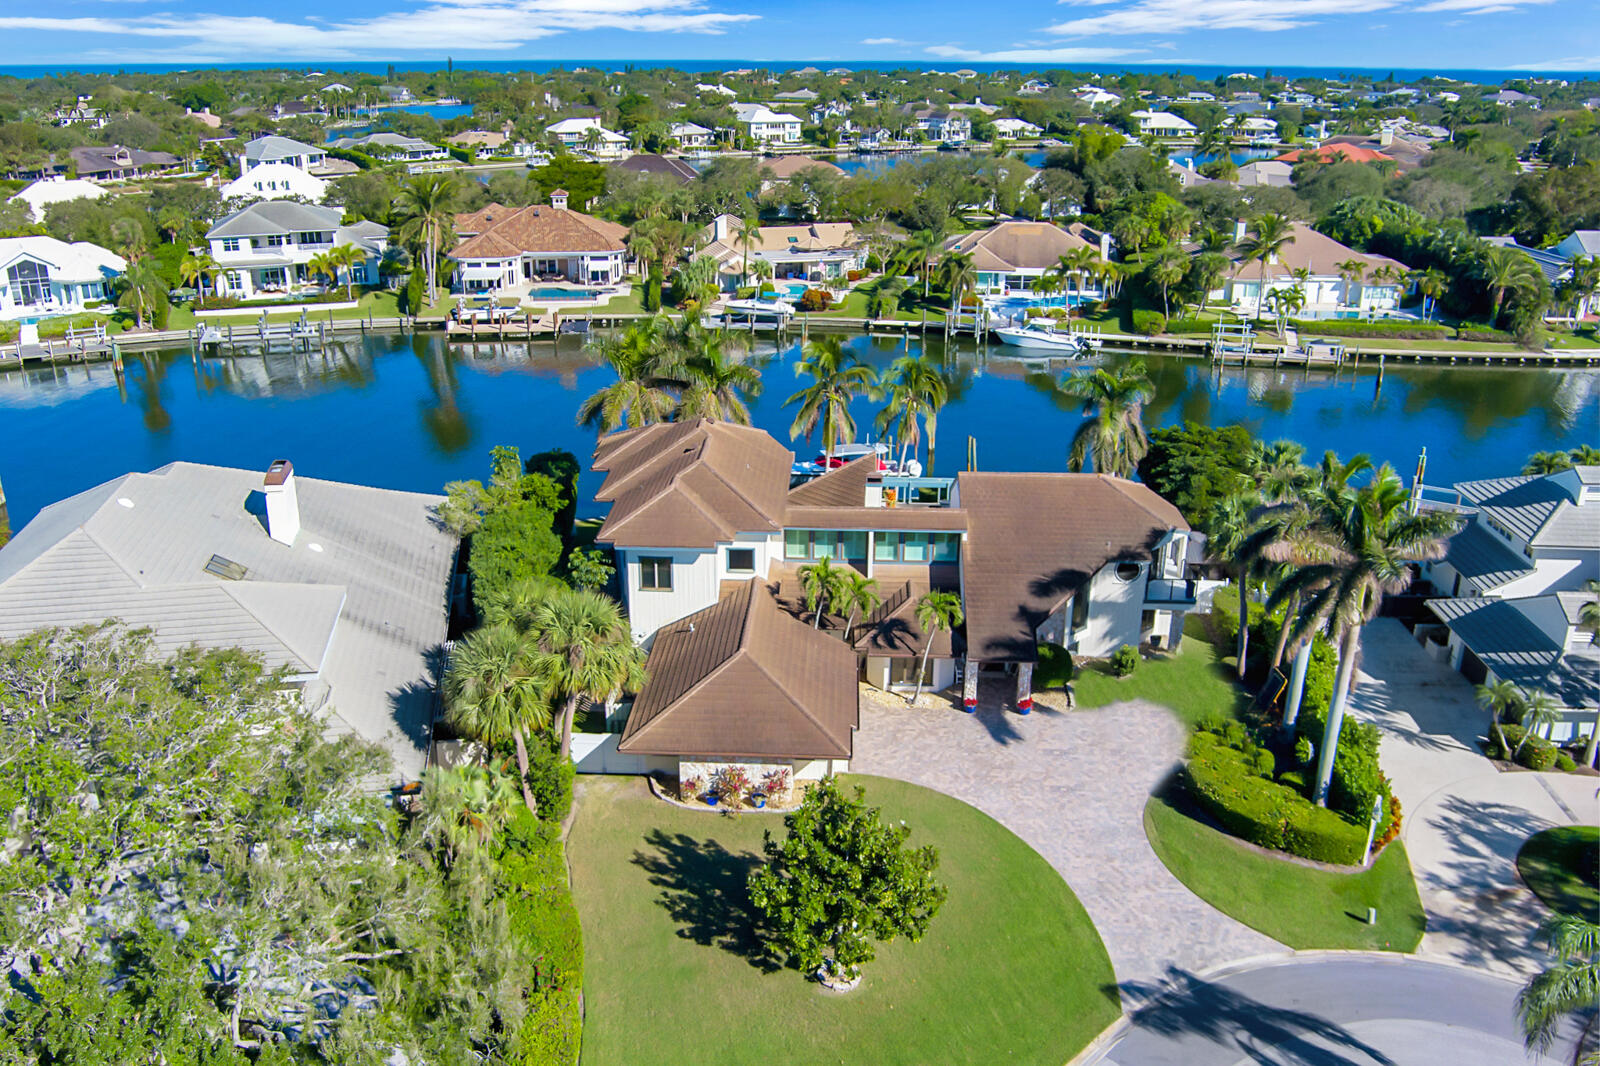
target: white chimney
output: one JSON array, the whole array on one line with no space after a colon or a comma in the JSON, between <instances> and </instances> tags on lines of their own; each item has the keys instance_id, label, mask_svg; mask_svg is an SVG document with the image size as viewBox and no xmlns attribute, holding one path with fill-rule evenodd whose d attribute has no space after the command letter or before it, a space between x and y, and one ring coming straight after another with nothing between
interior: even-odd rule
<instances>
[{"instance_id":1,"label":"white chimney","mask_svg":"<svg viewBox=\"0 0 1600 1066\"><path fill-rule=\"evenodd\" d=\"M301 528L292 463L287 460L274 460L265 476L262 490L265 497L268 531L271 538L284 544L292 546Z\"/></svg>"},{"instance_id":2,"label":"white chimney","mask_svg":"<svg viewBox=\"0 0 1600 1066\"><path fill-rule=\"evenodd\" d=\"M1235 243L1241 242L1245 239L1247 230L1247 224L1243 219L1235 221L1234 236L1233 238Z\"/></svg>"},{"instance_id":3,"label":"white chimney","mask_svg":"<svg viewBox=\"0 0 1600 1066\"><path fill-rule=\"evenodd\" d=\"M550 205L553 209L560 210L566 210L568 206L568 193L563 189L556 189L551 192L550 197Z\"/></svg>"},{"instance_id":4,"label":"white chimney","mask_svg":"<svg viewBox=\"0 0 1600 1066\"><path fill-rule=\"evenodd\" d=\"M1385 126L1380 130L1379 137L1380 146L1385 147L1391 146L1393 142L1395 132L1393 127L1389 126Z\"/></svg>"}]
</instances>

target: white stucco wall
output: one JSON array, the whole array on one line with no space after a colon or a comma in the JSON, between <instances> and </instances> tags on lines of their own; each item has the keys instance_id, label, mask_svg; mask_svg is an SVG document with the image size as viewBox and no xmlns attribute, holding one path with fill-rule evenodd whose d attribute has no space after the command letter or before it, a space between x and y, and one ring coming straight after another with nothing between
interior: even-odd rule
<instances>
[{"instance_id":1,"label":"white stucco wall","mask_svg":"<svg viewBox=\"0 0 1600 1066\"><path fill-rule=\"evenodd\" d=\"M1139 563L1139 575L1127 583L1116 577L1117 563L1104 566L1094 575L1089 584L1089 612L1086 624L1075 633L1076 650L1081 654L1096 657L1109 655L1122 644L1138 646L1147 568L1146 564Z\"/></svg>"},{"instance_id":2,"label":"white stucco wall","mask_svg":"<svg viewBox=\"0 0 1600 1066\"><path fill-rule=\"evenodd\" d=\"M670 774L677 773L677 760L671 757L623 754L617 750L620 733L574 733L572 740L572 756L577 772L638 775L656 772Z\"/></svg>"},{"instance_id":3,"label":"white stucco wall","mask_svg":"<svg viewBox=\"0 0 1600 1066\"><path fill-rule=\"evenodd\" d=\"M773 560L782 558L782 537L741 533L734 541L721 543L711 550L630 547L616 549L619 571L623 577L625 602L634 640L648 646L658 628L716 604L722 581L768 576ZM671 591L640 589L640 560L644 557L666 557L673 559ZM727 568L728 547L751 548L755 553L754 573L731 573Z\"/></svg>"}]
</instances>

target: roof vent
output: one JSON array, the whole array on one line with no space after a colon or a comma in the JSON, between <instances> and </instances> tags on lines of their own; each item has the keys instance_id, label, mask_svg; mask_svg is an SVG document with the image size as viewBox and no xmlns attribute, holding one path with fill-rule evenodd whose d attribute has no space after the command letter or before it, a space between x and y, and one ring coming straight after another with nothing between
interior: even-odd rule
<instances>
[{"instance_id":1,"label":"roof vent","mask_svg":"<svg viewBox=\"0 0 1600 1066\"><path fill-rule=\"evenodd\" d=\"M227 580L241 580L247 576L249 570L244 565L217 554L213 554L203 568L206 572Z\"/></svg>"}]
</instances>

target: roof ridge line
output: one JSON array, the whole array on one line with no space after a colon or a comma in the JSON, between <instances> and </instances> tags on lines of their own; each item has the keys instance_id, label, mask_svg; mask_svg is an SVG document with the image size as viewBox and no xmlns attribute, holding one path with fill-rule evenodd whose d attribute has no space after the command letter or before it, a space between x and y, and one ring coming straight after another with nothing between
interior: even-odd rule
<instances>
[{"instance_id":1,"label":"roof ridge line","mask_svg":"<svg viewBox=\"0 0 1600 1066\"><path fill-rule=\"evenodd\" d=\"M322 662L313 663L302 654L301 650L295 647L279 632L248 605L242 602L236 594L240 586L230 583L218 582L214 584L281 645L289 650L311 670L320 671ZM269 585L318 588L334 588L342 590L341 603L335 618L335 631L338 621L343 615L344 606L348 599L349 588L345 585L331 585L321 584L306 586L293 582L256 582L257 585Z\"/></svg>"}]
</instances>

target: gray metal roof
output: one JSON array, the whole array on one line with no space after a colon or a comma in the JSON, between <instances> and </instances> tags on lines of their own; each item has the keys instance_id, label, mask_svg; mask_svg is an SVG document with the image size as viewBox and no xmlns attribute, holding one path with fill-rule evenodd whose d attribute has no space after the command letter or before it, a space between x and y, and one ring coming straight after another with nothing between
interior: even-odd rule
<instances>
[{"instance_id":1,"label":"gray metal roof","mask_svg":"<svg viewBox=\"0 0 1600 1066\"><path fill-rule=\"evenodd\" d=\"M1433 599L1427 604L1450 629L1499 678L1509 680L1525 689L1546 691L1564 707L1590 707L1600 703L1600 650L1591 644L1565 652L1517 606L1522 601L1492 598Z\"/></svg>"},{"instance_id":2,"label":"gray metal roof","mask_svg":"<svg viewBox=\"0 0 1600 1066\"><path fill-rule=\"evenodd\" d=\"M1573 467L1581 484L1587 486L1600 485L1600 465L1586 464L1578 464Z\"/></svg>"},{"instance_id":3,"label":"gray metal roof","mask_svg":"<svg viewBox=\"0 0 1600 1066\"><path fill-rule=\"evenodd\" d=\"M324 156L326 151L291 138L275 135L264 135L245 143L244 152L246 160L253 164L311 155Z\"/></svg>"},{"instance_id":4,"label":"gray metal roof","mask_svg":"<svg viewBox=\"0 0 1600 1066\"><path fill-rule=\"evenodd\" d=\"M208 239L292 233L306 231L323 232L337 229L343 216L340 209L307 205L288 200L271 200L254 203L225 217L206 234Z\"/></svg>"},{"instance_id":5,"label":"gray metal roof","mask_svg":"<svg viewBox=\"0 0 1600 1066\"><path fill-rule=\"evenodd\" d=\"M1482 515L1496 521L1512 534L1535 547L1558 548L1594 548L1600 545L1600 506L1593 504L1578 506L1557 479L1560 475L1505 477L1458 483L1456 487L1465 500L1476 506Z\"/></svg>"},{"instance_id":6,"label":"gray metal roof","mask_svg":"<svg viewBox=\"0 0 1600 1066\"><path fill-rule=\"evenodd\" d=\"M1508 547L1491 532L1481 527L1477 521L1469 521L1463 529L1450 538L1445 561L1462 576L1475 579L1480 587L1490 588L1503 584L1533 571L1533 563Z\"/></svg>"},{"instance_id":7,"label":"gray metal roof","mask_svg":"<svg viewBox=\"0 0 1600 1066\"><path fill-rule=\"evenodd\" d=\"M448 583L455 556L455 538L438 527L430 511L438 497L295 477L302 527L292 547L273 541L265 530L258 472L176 462L149 474L129 474L46 508L0 552L0 638L10 639L41 628L97 623L111 619L154 630L157 647L167 654L186 646L241 647L306 679L314 677L327 687L334 724L387 747L401 772L414 778L422 769L433 703L432 660L446 636ZM227 580L206 567L214 554L245 568L243 579Z\"/></svg>"}]
</instances>

